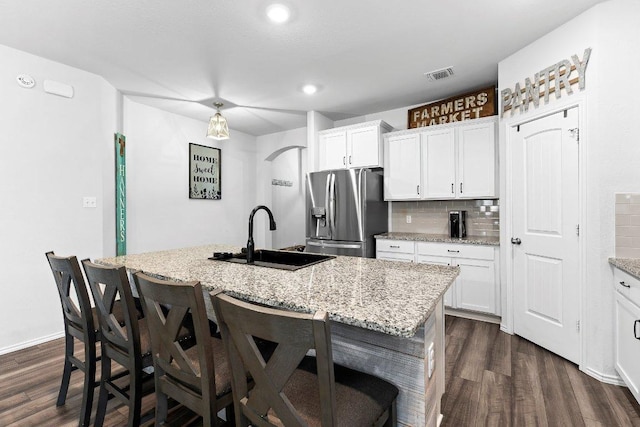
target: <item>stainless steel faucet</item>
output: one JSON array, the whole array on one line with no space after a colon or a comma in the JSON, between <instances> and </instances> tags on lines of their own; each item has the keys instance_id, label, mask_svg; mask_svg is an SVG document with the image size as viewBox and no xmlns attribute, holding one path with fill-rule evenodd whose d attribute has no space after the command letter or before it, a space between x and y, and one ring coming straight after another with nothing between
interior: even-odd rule
<instances>
[{"instance_id":1,"label":"stainless steel faucet","mask_svg":"<svg viewBox=\"0 0 640 427\"><path fill-rule=\"evenodd\" d=\"M276 230L276 224L272 213L269 208L263 205L257 205L251 212L249 218L248 240L246 249L247 249L246 259L248 264L252 264L254 261L254 252L255 250L253 236L253 218L257 211L262 209L266 211L269 217L270 227L269 227L271 231Z\"/></svg>"}]
</instances>

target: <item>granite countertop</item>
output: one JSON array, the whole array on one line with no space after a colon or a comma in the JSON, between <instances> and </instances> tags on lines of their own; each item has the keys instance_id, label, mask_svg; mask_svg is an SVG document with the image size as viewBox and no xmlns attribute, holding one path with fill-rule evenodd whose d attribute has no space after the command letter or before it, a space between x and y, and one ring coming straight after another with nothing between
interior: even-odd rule
<instances>
[{"instance_id":1,"label":"granite countertop","mask_svg":"<svg viewBox=\"0 0 640 427\"><path fill-rule=\"evenodd\" d=\"M608 259L610 264L630 274L636 278L640 280L640 258L618 258L612 257Z\"/></svg>"},{"instance_id":2,"label":"granite countertop","mask_svg":"<svg viewBox=\"0 0 640 427\"><path fill-rule=\"evenodd\" d=\"M453 239L446 235L438 234L415 233L403 232L389 232L384 234L375 235L375 239L402 240L424 242L454 243L465 244L499 246L499 237L479 236L470 236L460 239Z\"/></svg>"},{"instance_id":3,"label":"granite countertop","mask_svg":"<svg viewBox=\"0 0 640 427\"><path fill-rule=\"evenodd\" d=\"M240 252L240 247L220 245L211 245L100 259L95 261L105 265L125 266L130 270L141 270L151 275L181 281L200 281L207 290L222 288L226 293L239 298L275 307L310 313L320 310L328 311L331 320L400 337L412 337L433 312L444 293L459 274L459 267L426 264L402 263L366 258L338 256L334 259L294 271L290 271L209 260L214 252Z\"/></svg>"}]
</instances>

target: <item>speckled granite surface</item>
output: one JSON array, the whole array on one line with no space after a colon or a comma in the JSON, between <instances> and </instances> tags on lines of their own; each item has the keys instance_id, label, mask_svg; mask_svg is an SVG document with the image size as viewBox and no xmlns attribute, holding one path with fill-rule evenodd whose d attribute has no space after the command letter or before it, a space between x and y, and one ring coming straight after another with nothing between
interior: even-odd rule
<instances>
[{"instance_id":1,"label":"speckled granite surface","mask_svg":"<svg viewBox=\"0 0 640 427\"><path fill-rule=\"evenodd\" d=\"M375 236L376 239L401 240L430 242L453 243L483 245L499 246L499 237L470 236L463 239L453 239L446 235L417 233L394 232L380 234Z\"/></svg>"},{"instance_id":2,"label":"speckled granite surface","mask_svg":"<svg viewBox=\"0 0 640 427\"><path fill-rule=\"evenodd\" d=\"M334 259L294 271L289 271L217 261L207 260L215 252L239 252L239 247L212 245L208 246L172 250L100 259L95 262L110 265L124 265L130 270L141 270L156 276L182 281L199 281L209 290L221 288L231 295L251 301L302 312L327 311L334 321L402 337L411 337L432 313L443 295L459 273L459 268L426 264L403 263L364 258L338 256Z\"/></svg>"},{"instance_id":3,"label":"speckled granite surface","mask_svg":"<svg viewBox=\"0 0 640 427\"><path fill-rule=\"evenodd\" d=\"M609 263L614 266L630 274L636 278L640 280L640 258L617 258L613 257L608 259Z\"/></svg>"}]
</instances>

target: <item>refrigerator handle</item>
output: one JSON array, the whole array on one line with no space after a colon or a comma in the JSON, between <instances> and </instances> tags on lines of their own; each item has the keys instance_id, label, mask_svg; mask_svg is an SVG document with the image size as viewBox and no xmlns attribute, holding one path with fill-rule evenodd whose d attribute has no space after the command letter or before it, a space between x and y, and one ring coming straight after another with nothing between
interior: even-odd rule
<instances>
[{"instance_id":1,"label":"refrigerator handle","mask_svg":"<svg viewBox=\"0 0 640 427\"><path fill-rule=\"evenodd\" d=\"M332 238L334 233L335 223L335 174L330 172L329 191L329 198L328 196L329 204L328 214L329 220L329 227Z\"/></svg>"}]
</instances>

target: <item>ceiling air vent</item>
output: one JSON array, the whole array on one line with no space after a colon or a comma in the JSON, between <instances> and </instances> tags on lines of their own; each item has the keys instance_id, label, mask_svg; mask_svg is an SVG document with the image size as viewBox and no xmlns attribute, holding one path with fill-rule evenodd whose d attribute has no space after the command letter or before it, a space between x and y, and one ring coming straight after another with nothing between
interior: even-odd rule
<instances>
[{"instance_id":1,"label":"ceiling air vent","mask_svg":"<svg viewBox=\"0 0 640 427\"><path fill-rule=\"evenodd\" d=\"M453 76L454 74L453 66L452 66L444 68L425 73L425 75L428 79L430 81L436 81L444 79Z\"/></svg>"}]
</instances>

